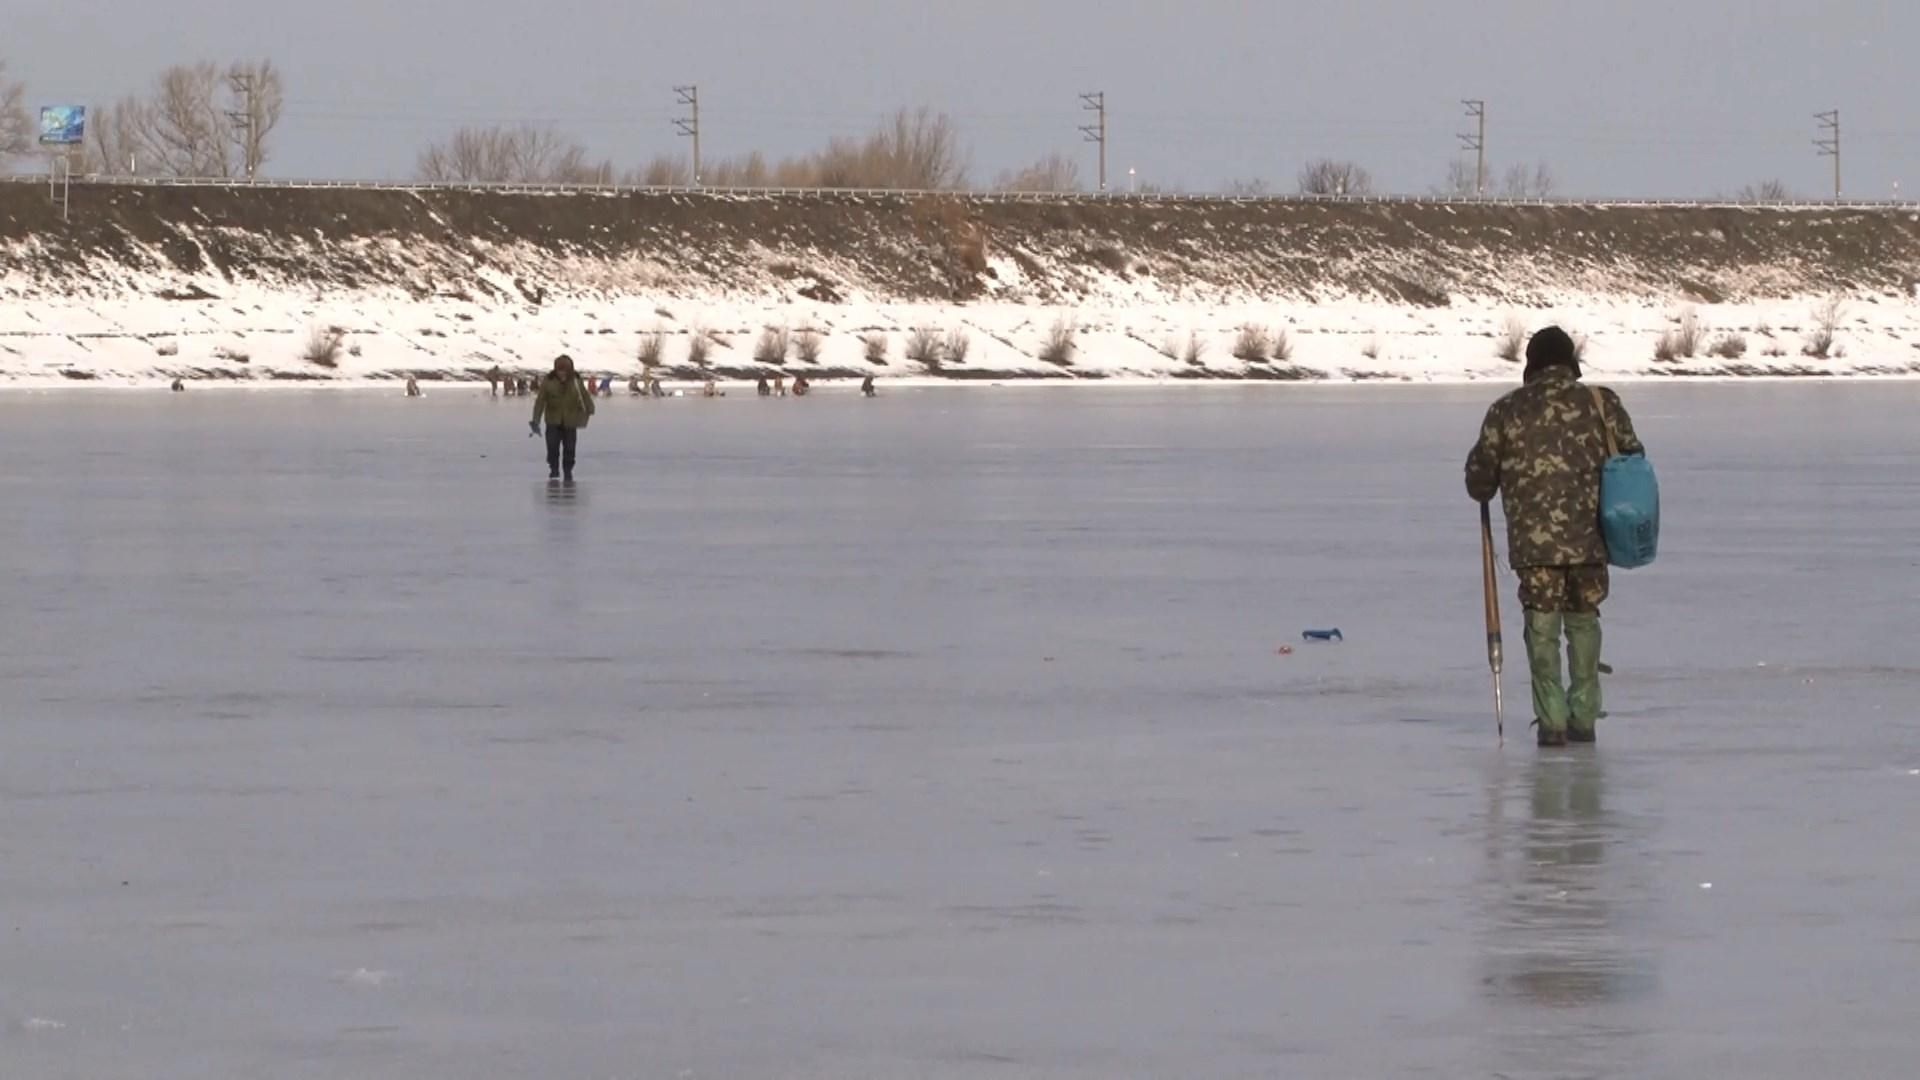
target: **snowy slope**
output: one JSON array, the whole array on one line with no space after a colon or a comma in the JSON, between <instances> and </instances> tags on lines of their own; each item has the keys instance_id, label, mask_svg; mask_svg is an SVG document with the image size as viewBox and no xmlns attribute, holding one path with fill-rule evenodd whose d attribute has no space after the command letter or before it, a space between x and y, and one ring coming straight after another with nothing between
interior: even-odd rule
<instances>
[{"instance_id":1,"label":"snowy slope","mask_svg":"<svg viewBox=\"0 0 1920 1080\"><path fill-rule=\"evenodd\" d=\"M662 334L666 378L751 378L761 373L984 381L1190 379L1462 381L1513 378L1515 366L1495 355L1505 328L1558 322L1586 338L1589 368L1612 379L1715 375L1920 375L1920 228L1910 211L1702 210L1466 207L1441 206L1344 207L1231 204L971 204L958 200L559 196L237 190L76 192L74 224L49 216L43 191L7 184L0 196L0 385L152 385L177 376L270 385L482 378L489 368L538 371L564 351L588 370L626 377L645 337ZM1744 355L1655 360L1655 342L1688 317L1702 327L1701 344L1743 337ZM791 344L778 365L755 358L767 330L817 333L822 351L811 364ZM941 342L964 336L966 356L908 357L920 329ZM1836 313L1834 344L1823 359L1803 354L1826 313ZM1249 325L1266 330L1270 345L1257 363L1235 355ZM307 358L309 340L334 333L342 345L332 367ZM706 369L688 361L694 337L712 344ZM1271 343L1284 329L1291 358L1277 361Z\"/></svg>"}]
</instances>

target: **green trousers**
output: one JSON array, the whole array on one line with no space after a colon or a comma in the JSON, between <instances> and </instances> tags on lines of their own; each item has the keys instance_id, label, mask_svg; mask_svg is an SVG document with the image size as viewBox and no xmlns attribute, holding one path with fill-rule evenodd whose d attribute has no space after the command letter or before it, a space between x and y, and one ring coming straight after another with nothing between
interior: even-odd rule
<instances>
[{"instance_id":1,"label":"green trousers","mask_svg":"<svg viewBox=\"0 0 1920 1080\"><path fill-rule=\"evenodd\" d=\"M1526 610L1524 639L1529 662L1535 719L1544 735L1564 732L1575 738L1592 738L1603 705L1599 676L1602 635L1599 614ZM1566 639L1568 681L1563 685L1560 646L1563 631Z\"/></svg>"}]
</instances>

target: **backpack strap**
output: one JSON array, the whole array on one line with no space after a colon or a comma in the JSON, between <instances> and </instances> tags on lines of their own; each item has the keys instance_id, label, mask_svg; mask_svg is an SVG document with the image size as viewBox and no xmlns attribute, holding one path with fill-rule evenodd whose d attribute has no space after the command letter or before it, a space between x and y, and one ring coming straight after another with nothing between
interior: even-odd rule
<instances>
[{"instance_id":1,"label":"backpack strap","mask_svg":"<svg viewBox=\"0 0 1920 1080\"><path fill-rule=\"evenodd\" d=\"M1612 426L1608 421L1603 397L1600 389L1596 387L1587 387L1596 407L1603 431L1609 457L1618 457L1619 453Z\"/></svg>"}]
</instances>

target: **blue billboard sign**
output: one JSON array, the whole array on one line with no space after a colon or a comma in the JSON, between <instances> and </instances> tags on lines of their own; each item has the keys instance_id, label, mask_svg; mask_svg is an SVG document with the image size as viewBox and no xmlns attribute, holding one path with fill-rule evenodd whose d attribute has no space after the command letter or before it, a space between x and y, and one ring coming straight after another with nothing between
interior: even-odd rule
<instances>
[{"instance_id":1,"label":"blue billboard sign","mask_svg":"<svg viewBox=\"0 0 1920 1080\"><path fill-rule=\"evenodd\" d=\"M47 106L40 109L40 129L39 142L44 145L67 146L82 144L84 140L86 110L85 106Z\"/></svg>"}]
</instances>

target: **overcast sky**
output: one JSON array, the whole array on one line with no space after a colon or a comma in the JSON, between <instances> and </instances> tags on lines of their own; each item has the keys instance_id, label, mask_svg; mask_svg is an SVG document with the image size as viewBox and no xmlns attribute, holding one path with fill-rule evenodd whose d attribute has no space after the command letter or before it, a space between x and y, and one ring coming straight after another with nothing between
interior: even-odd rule
<instances>
[{"instance_id":1,"label":"overcast sky","mask_svg":"<svg viewBox=\"0 0 1920 1080\"><path fill-rule=\"evenodd\" d=\"M672 135L673 84L700 85L706 155L799 153L835 134L858 134L895 107L930 105L961 124L977 182L1054 150L1078 155L1091 178L1095 149L1079 140L1079 91L1104 90L1109 101L1112 186L1123 189L1131 166L1143 182L1204 191L1236 178L1261 178L1286 191L1308 157L1351 158L1370 168L1382 190L1420 193L1439 183L1467 125L1459 98L1485 98L1493 164L1550 162L1565 194L1705 196L1776 177L1803 195L1831 193L1830 163L1816 156L1814 112L1842 109L1847 193L1864 198L1920 194L1920 4L1909 0L1481 0L1425 3L1084 0L795 0L779 4L734 0L466 0L431 4L396 0L164 0L0 0L0 51L34 103L102 103L146 85L167 63L271 57L285 70L288 102L269 175L405 178L421 144L464 124L551 120L621 168L687 148Z\"/></svg>"}]
</instances>

